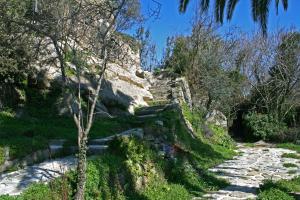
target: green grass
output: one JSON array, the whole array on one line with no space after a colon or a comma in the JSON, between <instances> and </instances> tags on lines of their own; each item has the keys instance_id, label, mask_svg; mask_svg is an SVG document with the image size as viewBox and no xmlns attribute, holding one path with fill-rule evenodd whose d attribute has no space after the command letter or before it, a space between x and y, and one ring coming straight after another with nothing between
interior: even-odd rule
<instances>
[{"instance_id":1,"label":"green grass","mask_svg":"<svg viewBox=\"0 0 300 200\"><path fill-rule=\"evenodd\" d=\"M280 180L275 182L271 180L267 180L263 182L265 183L260 187L259 192L258 199L263 200L289 200L295 199L289 194L295 192L300 192L300 177L296 177L290 180Z\"/></svg>"},{"instance_id":2,"label":"green grass","mask_svg":"<svg viewBox=\"0 0 300 200\"><path fill-rule=\"evenodd\" d=\"M287 168L290 168L297 167L297 165L293 163L284 163L283 166Z\"/></svg>"},{"instance_id":3,"label":"green grass","mask_svg":"<svg viewBox=\"0 0 300 200\"><path fill-rule=\"evenodd\" d=\"M287 158L300 159L300 155L299 155L295 153L284 153L283 155L282 153L282 158Z\"/></svg>"},{"instance_id":4,"label":"green grass","mask_svg":"<svg viewBox=\"0 0 300 200\"><path fill-rule=\"evenodd\" d=\"M197 165L197 160L192 160L194 155L182 154L178 155L176 161L165 159L159 156L149 143L132 138L115 139L110 145L109 152L98 157L88 162L85 199L116 200L130 199L133 200L137 199L146 200L186 200L190 199L194 196L199 196L209 191L218 189L227 185L226 181L217 178L200 165ZM47 185L39 184L34 184L21 195L16 197L0 196L0 200L23 200L62 199L66 195L70 200L74 195L76 172L69 172L62 178L56 179ZM138 177L144 177L147 184L139 189L136 184Z\"/></svg>"},{"instance_id":5,"label":"green grass","mask_svg":"<svg viewBox=\"0 0 300 200\"><path fill-rule=\"evenodd\" d=\"M228 184L226 181L218 179L212 174L207 171L207 169L228 159L232 158L235 154L234 149L234 144L228 146L214 142L214 139L205 139L202 133L201 124L194 126L194 130L197 130L197 138L193 139L189 133L187 133L178 116L175 111L164 112L163 119L168 119L165 124L169 125L171 130L176 129L176 135L173 139L176 144L181 147L184 151L180 157L178 157L176 163L168 163L168 166L165 166L166 176L169 180L177 184L180 184L184 186L194 195L199 196L209 191L217 190L224 187ZM192 124L195 125L195 121L201 122L201 114L195 115L190 112L186 109L184 114L187 119L193 119Z\"/></svg>"},{"instance_id":6,"label":"green grass","mask_svg":"<svg viewBox=\"0 0 300 200\"><path fill-rule=\"evenodd\" d=\"M21 117L16 117L16 114L12 110L0 112L0 164L3 162L3 152L1 149L5 146L9 146L10 159L22 158L29 154L41 149L48 148L48 142L52 139L67 139L69 144L76 144L77 136L77 132L75 124L72 118L67 116L57 116L57 106L61 100L60 95L61 97L60 91L55 91L47 90L41 91L34 89L26 89L27 101L24 110L24 115ZM96 138L103 137L115 134L135 126L135 120L129 117L127 118L101 119L96 118L89 136L91 138Z\"/></svg>"},{"instance_id":7,"label":"green grass","mask_svg":"<svg viewBox=\"0 0 300 200\"><path fill-rule=\"evenodd\" d=\"M181 185L177 184L161 184L154 183L154 184L147 187L143 193L145 197L145 199L158 200L174 200L178 199L179 200L190 200L192 197L190 193Z\"/></svg>"},{"instance_id":8,"label":"green grass","mask_svg":"<svg viewBox=\"0 0 300 200\"><path fill-rule=\"evenodd\" d=\"M290 170L289 169L288 174L296 174L297 172L297 170Z\"/></svg>"},{"instance_id":9,"label":"green grass","mask_svg":"<svg viewBox=\"0 0 300 200\"><path fill-rule=\"evenodd\" d=\"M264 191L259 194L257 199L260 200L296 200L293 197L284 192L280 190L271 188L271 189Z\"/></svg>"},{"instance_id":10,"label":"green grass","mask_svg":"<svg viewBox=\"0 0 300 200\"><path fill-rule=\"evenodd\" d=\"M10 158L20 158L25 156L37 150L47 148L49 140L54 139L67 139L72 143L76 144L77 135L77 131L74 123L72 118L66 117L59 117L59 116L48 118L34 118L30 117L24 118L17 118L13 116L9 116L4 113L0 113L0 162L1 160L1 147L8 146L10 149ZM121 131L128 129L133 124L124 119L96 119L91 130L90 134L90 138L104 137L115 134Z\"/></svg>"},{"instance_id":11,"label":"green grass","mask_svg":"<svg viewBox=\"0 0 300 200\"><path fill-rule=\"evenodd\" d=\"M249 147L255 147L255 144L253 143L245 143L244 146Z\"/></svg>"},{"instance_id":12,"label":"green grass","mask_svg":"<svg viewBox=\"0 0 300 200\"><path fill-rule=\"evenodd\" d=\"M300 153L300 145L295 144L291 143L283 143L281 144L277 144L277 147L280 148L284 148L296 151L299 153Z\"/></svg>"}]
</instances>

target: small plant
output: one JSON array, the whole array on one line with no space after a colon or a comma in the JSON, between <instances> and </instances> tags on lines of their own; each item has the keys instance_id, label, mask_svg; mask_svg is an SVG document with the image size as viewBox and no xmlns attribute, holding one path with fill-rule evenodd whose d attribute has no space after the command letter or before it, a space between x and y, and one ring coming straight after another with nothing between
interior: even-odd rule
<instances>
[{"instance_id":1,"label":"small plant","mask_svg":"<svg viewBox=\"0 0 300 200\"><path fill-rule=\"evenodd\" d=\"M297 167L297 165L293 163L284 163L283 166L287 168L290 168Z\"/></svg>"},{"instance_id":2,"label":"small plant","mask_svg":"<svg viewBox=\"0 0 300 200\"><path fill-rule=\"evenodd\" d=\"M288 174L296 174L297 172L297 170L290 170L289 169Z\"/></svg>"},{"instance_id":3,"label":"small plant","mask_svg":"<svg viewBox=\"0 0 300 200\"><path fill-rule=\"evenodd\" d=\"M300 159L300 155L293 153L284 153L283 155L282 153L282 158L289 158Z\"/></svg>"}]
</instances>

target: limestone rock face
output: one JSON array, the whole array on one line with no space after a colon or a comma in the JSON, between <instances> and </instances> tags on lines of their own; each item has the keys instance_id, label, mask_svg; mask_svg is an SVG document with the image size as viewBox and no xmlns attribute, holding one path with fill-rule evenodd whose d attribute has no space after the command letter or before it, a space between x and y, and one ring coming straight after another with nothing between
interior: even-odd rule
<instances>
[{"instance_id":1,"label":"limestone rock face","mask_svg":"<svg viewBox=\"0 0 300 200\"><path fill-rule=\"evenodd\" d=\"M212 110L214 111L208 113L206 116L206 122L215 124L215 125L224 127L225 129L227 126L227 119L225 115L221 112L216 110Z\"/></svg>"},{"instance_id":2,"label":"limestone rock face","mask_svg":"<svg viewBox=\"0 0 300 200\"><path fill-rule=\"evenodd\" d=\"M125 44L124 46L126 54L121 56L120 60L108 63L107 68L104 75L104 79L102 83L100 93L98 105L96 107L96 113L103 116L125 114L133 113L135 107L144 106L148 105L146 101L153 99L152 95L149 91L150 86L150 82L146 72L143 71L140 66L140 60L139 53L132 50L130 46ZM97 76L95 76L101 67L102 60L99 57L91 56L87 62L89 68L84 68L83 74L81 80L83 90L82 94L85 95L85 99L91 100L90 95L95 91L96 87ZM46 51L39 59L35 66L38 72L43 72L45 78L51 81L55 80L60 83L61 77L61 73L57 59L51 63L46 63L42 61L56 57L55 51L53 45L49 44ZM68 62L66 64L68 71L67 75L76 88L77 86L77 79L75 75L75 67L72 63ZM45 44L47 43L47 39L45 39Z\"/></svg>"},{"instance_id":3,"label":"limestone rock face","mask_svg":"<svg viewBox=\"0 0 300 200\"><path fill-rule=\"evenodd\" d=\"M106 72L106 78L102 86L102 89L100 93L101 99L104 105L108 107L117 107L124 108L130 112L130 113L134 113L134 108L138 106L147 106L146 100L153 98L151 93L149 91L150 86L150 82L146 79L136 75L142 71L139 66L128 66L128 68L122 67L117 64L110 64L108 69Z\"/></svg>"}]
</instances>

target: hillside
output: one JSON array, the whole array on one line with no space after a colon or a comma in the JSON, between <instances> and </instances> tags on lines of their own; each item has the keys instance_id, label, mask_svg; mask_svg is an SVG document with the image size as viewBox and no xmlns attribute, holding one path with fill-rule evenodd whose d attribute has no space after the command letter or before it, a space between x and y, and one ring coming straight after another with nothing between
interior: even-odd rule
<instances>
[{"instance_id":1,"label":"hillside","mask_svg":"<svg viewBox=\"0 0 300 200\"><path fill-rule=\"evenodd\" d=\"M98 135L92 134L92 137L104 137L107 132L113 133L114 128L142 127L144 131L144 135L143 139L131 137L127 138L117 138L110 143L108 151L101 155L91 158L88 165L88 175L86 199L190 199L193 195L198 196L208 191L215 190L225 186L227 182L217 179L214 175L207 171L208 168L234 156L234 144L229 137L224 129L218 128L214 125L209 125L214 131L213 136L205 136L203 129L204 124L199 117L189 111L187 106L184 106L184 115L188 118L193 117L192 123L196 131L196 138L192 137L184 125L176 107L170 107L158 113L156 117L141 120L138 115L126 120L117 119L102 121L102 125L105 129L95 126L94 131L99 130ZM39 185L35 185L26 190L20 197L11 197L11 199L60 199L62 194L72 197L73 193L73 184L75 173L67 173L64 177L51 182L48 186ZM61 119L61 123L68 120L67 118ZM0 197L3 199L10 199L9 197ZM44 137L41 133L40 138ZM107 126L109 123L111 127Z\"/></svg>"}]
</instances>

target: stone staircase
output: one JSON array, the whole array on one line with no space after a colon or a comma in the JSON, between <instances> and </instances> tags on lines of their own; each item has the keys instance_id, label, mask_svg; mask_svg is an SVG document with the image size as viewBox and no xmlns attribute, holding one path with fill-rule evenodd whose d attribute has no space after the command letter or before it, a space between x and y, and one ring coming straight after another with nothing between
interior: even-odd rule
<instances>
[{"instance_id":1,"label":"stone staircase","mask_svg":"<svg viewBox=\"0 0 300 200\"><path fill-rule=\"evenodd\" d=\"M184 77L179 77L175 74L164 70L158 74L154 76L154 81L153 79L152 85L149 90L153 96L153 100L147 102L150 106L155 105L163 105L183 102L191 106L192 104L191 96L188 84Z\"/></svg>"},{"instance_id":2,"label":"stone staircase","mask_svg":"<svg viewBox=\"0 0 300 200\"><path fill-rule=\"evenodd\" d=\"M154 118L158 117L159 113L160 113L166 110L174 107L173 104L165 102L165 104L160 105L156 105L147 107L143 107L135 111L135 115L138 119L142 120L145 119Z\"/></svg>"},{"instance_id":3,"label":"stone staircase","mask_svg":"<svg viewBox=\"0 0 300 200\"><path fill-rule=\"evenodd\" d=\"M68 145L68 141L64 139L58 139L56 140L51 140L48 145L48 149L39 150L29 155L22 159L6 160L4 164L0 165L0 174L12 168L17 167L23 167L31 165L42 162L49 159L52 160L53 158L67 156L76 154L78 151L78 147L73 145ZM135 136L140 138L144 138L144 132L142 128L134 128L136 129L131 129L123 132L106 137L102 138L96 138L88 140L88 152L87 150L88 155L95 155L103 153L108 149L109 142L113 140L116 137L124 137Z\"/></svg>"},{"instance_id":4,"label":"stone staircase","mask_svg":"<svg viewBox=\"0 0 300 200\"><path fill-rule=\"evenodd\" d=\"M134 128L136 129L131 129L114 135L102 138L98 138L92 139L88 141L88 153L89 155L98 154L105 152L108 148L109 142L113 140L116 137L124 137L135 136L141 138L143 138L144 132L143 134L143 129L139 128ZM67 141L65 140L51 140L49 144L49 149L52 155L59 154L57 153L63 152L67 152L68 154L72 154L77 152L79 147L75 146L65 146L65 145Z\"/></svg>"}]
</instances>

